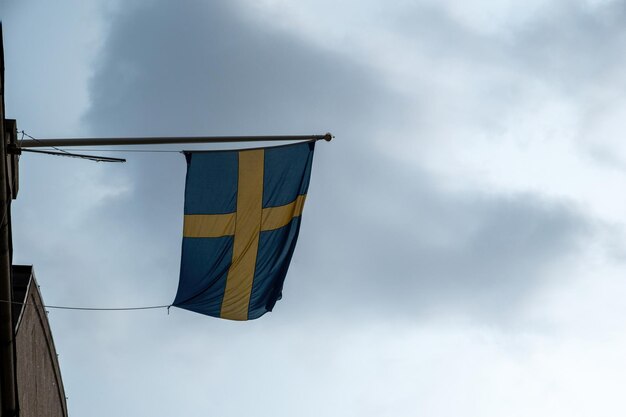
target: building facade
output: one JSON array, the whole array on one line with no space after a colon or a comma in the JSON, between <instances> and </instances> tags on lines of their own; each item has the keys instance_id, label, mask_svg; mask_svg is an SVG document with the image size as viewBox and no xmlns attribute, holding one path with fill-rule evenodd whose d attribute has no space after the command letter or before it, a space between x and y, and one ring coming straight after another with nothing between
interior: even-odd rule
<instances>
[{"instance_id":1,"label":"building facade","mask_svg":"<svg viewBox=\"0 0 626 417\"><path fill-rule=\"evenodd\" d=\"M67 404L56 351L46 312L32 266L13 265L13 290L14 300L21 304L14 304L15 348L16 356L17 390L19 417L67 417Z\"/></svg>"}]
</instances>

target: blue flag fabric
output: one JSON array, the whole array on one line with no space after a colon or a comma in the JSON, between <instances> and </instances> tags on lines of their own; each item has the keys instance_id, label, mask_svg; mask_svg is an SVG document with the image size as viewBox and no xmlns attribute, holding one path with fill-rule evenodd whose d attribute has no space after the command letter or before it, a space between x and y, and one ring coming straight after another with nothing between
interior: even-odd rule
<instances>
[{"instance_id":1,"label":"blue flag fabric","mask_svg":"<svg viewBox=\"0 0 626 417\"><path fill-rule=\"evenodd\" d=\"M181 269L177 294L172 305L203 314L233 320L246 320L255 319L272 310L277 300L281 298L283 283L296 245L303 207L309 183L315 142L306 142L292 145L234 151L185 152L187 163Z\"/></svg>"}]
</instances>

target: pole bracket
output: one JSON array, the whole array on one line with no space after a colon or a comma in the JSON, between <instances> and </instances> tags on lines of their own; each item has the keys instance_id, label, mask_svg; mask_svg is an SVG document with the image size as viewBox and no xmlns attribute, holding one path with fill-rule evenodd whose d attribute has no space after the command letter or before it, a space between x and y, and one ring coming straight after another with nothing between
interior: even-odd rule
<instances>
[{"instance_id":1,"label":"pole bracket","mask_svg":"<svg viewBox=\"0 0 626 417\"><path fill-rule=\"evenodd\" d=\"M6 147L6 153L12 155L21 155L21 149L14 143L8 143Z\"/></svg>"}]
</instances>

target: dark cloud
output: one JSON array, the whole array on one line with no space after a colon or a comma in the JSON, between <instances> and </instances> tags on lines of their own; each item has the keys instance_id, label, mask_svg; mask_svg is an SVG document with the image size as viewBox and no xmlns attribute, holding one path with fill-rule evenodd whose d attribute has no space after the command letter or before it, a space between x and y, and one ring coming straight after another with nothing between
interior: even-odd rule
<instances>
[{"instance_id":1,"label":"dark cloud","mask_svg":"<svg viewBox=\"0 0 626 417\"><path fill-rule=\"evenodd\" d=\"M531 195L498 196L467 192L459 194L443 191L428 176L416 170L412 173L400 171L407 168L396 166L375 156L360 161L367 169L350 179L332 179L318 171L320 187L331 187L332 192L313 188L305 219L304 233L288 290L294 291L284 302L303 307L315 315L320 308L342 315L408 317L415 319L424 314L469 314L489 322L512 319L526 300L550 278L553 268L577 252L593 230L592 224L573 208L561 203L543 200ZM346 169L342 175L351 175Z\"/></svg>"},{"instance_id":2,"label":"dark cloud","mask_svg":"<svg viewBox=\"0 0 626 417\"><path fill-rule=\"evenodd\" d=\"M356 125L379 119L389 120L399 108L388 110L384 104L394 100L377 86L373 75L331 53L317 49L290 34L255 25L239 16L232 3L221 1L207 3L192 1L183 8L167 2L155 2L150 6L119 15L111 24L110 35L91 86L92 108L85 118L96 132L115 134L189 134L210 132L214 134L245 134L323 131L335 126L340 119Z\"/></svg>"},{"instance_id":3,"label":"dark cloud","mask_svg":"<svg viewBox=\"0 0 626 417\"><path fill-rule=\"evenodd\" d=\"M623 57L617 51L623 50L625 30L623 24L626 13L626 3L621 0L594 7L576 2L563 2L559 7L547 8L547 12L533 20L532 24L524 25L509 44L507 50L512 62L528 70L533 76L550 82L557 87L571 94L583 91L600 80L604 81L607 70L611 71L615 66L623 62Z\"/></svg>"},{"instance_id":4,"label":"dark cloud","mask_svg":"<svg viewBox=\"0 0 626 417\"><path fill-rule=\"evenodd\" d=\"M251 24L240 17L233 5L226 2L189 2L184 9L168 2L151 2L145 6L122 12L110 22L110 34L90 85L92 104L84 118L95 135L107 135L282 134L323 133L329 130L347 140L349 132L339 131L349 125L351 141L364 140L368 129L383 121L399 117L381 103L393 103L398 100L378 87L373 75L333 54L313 48L287 34ZM182 190L185 166L181 154L131 154L125 172L110 172L110 181L132 182L132 192L106 203L105 215L95 214L100 222L90 225L92 233L106 236L109 232L125 238L114 247L122 252L122 264L148 258L146 268L132 283L132 289L140 291L144 277L148 274L152 282L175 291L182 216ZM133 255L131 251L141 252L141 256Z\"/></svg>"},{"instance_id":5,"label":"dark cloud","mask_svg":"<svg viewBox=\"0 0 626 417\"><path fill-rule=\"evenodd\" d=\"M391 9L383 17L384 26L391 27L414 46L414 51L429 59L435 59L443 71L448 66L459 65L469 78L477 78L484 74L496 75L490 84L488 79L482 80L479 87L484 89L483 94L492 91L496 95L521 93L519 83L534 80L547 83L560 92L574 96L588 88L606 81L616 67L623 63L623 56L619 53L624 46L626 32L623 23L626 12L626 1L611 1L593 6L585 2L556 1L543 4L530 14L525 5L513 5L510 14L492 18L501 20L494 30L480 31L451 14L444 4L432 4L414 3ZM433 61L423 60L427 65Z\"/></svg>"},{"instance_id":6,"label":"dark cloud","mask_svg":"<svg viewBox=\"0 0 626 417\"><path fill-rule=\"evenodd\" d=\"M501 194L491 190L461 189L467 181L461 177L450 192L437 177L390 154L388 144L403 141L430 141L438 124L463 129L471 118L497 119L498 110L514 97L503 77L484 101L462 101L459 92L427 84L417 99L389 91L376 71L289 34L246 19L233 1L137 2L108 17L108 33L90 83L91 107L83 118L94 136L303 133L333 131L338 139L318 146L301 235L282 299L274 313L252 322L234 323L182 311L98 312L51 311L50 316L72 410L93 415L127 414L132 415L244 415L270 409L273 415L345 415L362 408L364 415L379 413L377 406L396 403L390 392L405 391L410 401L403 414L410 415L434 379L443 387L442 399L467 389L450 390L448 379L456 379L457 345L447 346L430 331L415 331L436 314L462 314L491 325L503 319L510 328L518 309L547 280L555 280L553 270L577 255L580 242L594 233L593 223L566 202L549 200L532 194ZM181 154L128 154L127 165L107 165L23 155L22 193L15 206L16 257L34 262L46 300L59 305L132 306L169 303L175 294L179 260L185 166ZM505 47L493 49L487 36L472 34L435 9L412 23L421 32L425 54L447 58L467 47L466 54L446 61L447 67L417 67L419 74L445 74L447 68L475 70L471 63L496 64ZM458 114L430 118L429 108L439 106L459 108ZM469 370L470 383L485 380L482 371ZM422 110L416 131L414 100ZM407 358L420 358L419 364L407 367ZM428 361L438 365L423 373Z\"/></svg>"},{"instance_id":7,"label":"dark cloud","mask_svg":"<svg viewBox=\"0 0 626 417\"><path fill-rule=\"evenodd\" d=\"M301 240L286 288L286 298L278 310L300 306L312 310L393 312L411 316L430 309L458 309L485 317L509 312L541 282L545 270L575 249L577 240L590 230L586 220L568 207L527 195L505 196L444 192L426 172L377 153L383 128L408 124L403 98L386 91L372 71L334 53L324 51L290 35L245 21L228 2L190 2L185 9L163 0L118 15L110 22L110 35L91 83L92 105L85 119L97 135L306 133L331 130L339 136L334 143L319 145ZM168 273L174 271L171 254L178 254L182 204L183 160L179 155L132 156L128 174L133 184L133 192L106 206L109 216L98 227L117 230L132 247L151 259L166 259ZM175 275L166 276L155 269L162 282L175 281Z\"/></svg>"}]
</instances>

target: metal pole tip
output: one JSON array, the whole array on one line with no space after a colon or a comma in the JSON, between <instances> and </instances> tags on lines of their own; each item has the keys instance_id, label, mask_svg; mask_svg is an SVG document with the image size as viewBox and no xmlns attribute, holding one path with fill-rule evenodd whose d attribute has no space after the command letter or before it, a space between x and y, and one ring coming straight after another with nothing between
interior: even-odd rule
<instances>
[{"instance_id":1,"label":"metal pole tip","mask_svg":"<svg viewBox=\"0 0 626 417\"><path fill-rule=\"evenodd\" d=\"M334 136L329 132L327 132L324 137L324 140L328 142L330 142L333 138Z\"/></svg>"}]
</instances>

